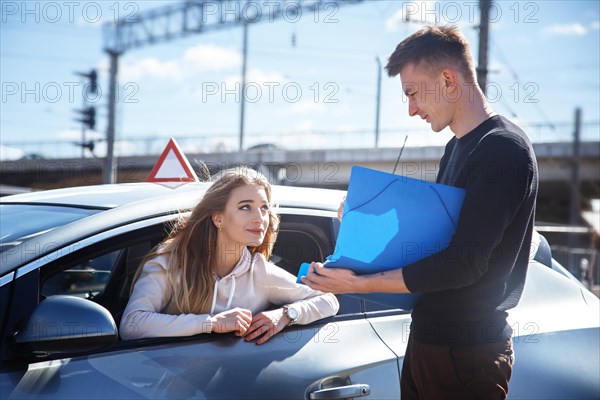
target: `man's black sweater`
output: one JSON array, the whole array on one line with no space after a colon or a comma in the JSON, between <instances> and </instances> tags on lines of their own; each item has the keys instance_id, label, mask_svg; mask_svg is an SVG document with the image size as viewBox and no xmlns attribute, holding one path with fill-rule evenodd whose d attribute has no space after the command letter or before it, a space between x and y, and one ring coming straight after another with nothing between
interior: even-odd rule
<instances>
[{"instance_id":1,"label":"man's black sweater","mask_svg":"<svg viewBox=\"0 0 600 400\"><path fill-rule=\"evenodd\" d=\"M528 265L538 185L538 169L531 143L524 132L517 126L501 116L492 116L460 139L453 138L447 143L436 182L466 189L466 193L456 231L449 246L444 250L403 268L404 281L411 292L424 293L412 312L411 336L424 343L451 345L474 345L493 342L509 338L512 332L506 321L507 310L517 305L522 293Z\"/></svg>"}]
</instances>

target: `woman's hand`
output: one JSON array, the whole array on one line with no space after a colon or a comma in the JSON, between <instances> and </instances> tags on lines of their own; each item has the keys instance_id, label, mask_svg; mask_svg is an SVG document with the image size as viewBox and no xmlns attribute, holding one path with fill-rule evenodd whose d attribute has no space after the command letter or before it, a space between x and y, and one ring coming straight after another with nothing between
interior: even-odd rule
<instances>
[{"instance_id":1,"label":"woman's hand","mask_svg":"<svg viewBox=\"0 0 600 400\"><path fill-rule=\"evenodd\" d=\"M250 326L252 319L252 313L250 310L239 308L233 308L235 309L228 310L211 317L212 332L222 333L233 332L238 336L244 336Z\"/></svg>"},{"instance_id":2,"label":"woman's hand","mask_svg":"<svg viewBox=\"0 0 600 400\"><path fill-rule=\"evenodd\" d=\"M283 308L262 312L253 317L252 322L245 335L246 342L258 338L255 344L263 344L289 324L290 320L284 313Z\"/></svg>"}]
</instances>

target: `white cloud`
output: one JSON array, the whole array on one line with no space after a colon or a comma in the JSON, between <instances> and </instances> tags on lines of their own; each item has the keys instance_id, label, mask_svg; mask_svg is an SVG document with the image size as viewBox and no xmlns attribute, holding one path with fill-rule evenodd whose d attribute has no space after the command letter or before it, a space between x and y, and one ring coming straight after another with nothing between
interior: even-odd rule
<instances>
[{"instance_id":1,"label":"white cloud","mask_svg":"<svg viewBox=\"0 0 600 400\"><path fill-rule=\"evenodd\" d=\"M121 67L120 74L121 78L127 81L136 80L146 77L164 79L171 79L179 82L200 72L209 71L221 71L239 67L242 62L242 58L238 51L209 44L201 44L188 48L180 58L176 59L163 61L153 57L147 57L135 60L131 62L124 62Z\"/></svg>"},{"instance_id":2,"label":"white cloud","mask_svg":"<svg viewBox=\"0 0 600 400\"><path fill-rule=\"evenodd\" d=\"M182 60L185 67L192 72L203 71L216 71L234 68L241 66L243 60L241 54L238 52L230 49L224 48L209 44L201 44L194 47L187 49Z\"/></svg>"},{"instance_id":3,"label":"white cloud","mask_svg":"<svg viewBox=\"0 0 600 400\"><path fill-rule=\"evenodd\" d=\"M269 72L258 69L252 69L247 72L246 81L246 94L250 102L267 101L272 103L282 98L285 85L290 81L281 74L276 72ZM192 91L192 96L200 99L204 102L211 101L219 101L223 102L227 99L236 99L236 101L240 101L236 94L240 91L242 78L240 74L227 76L222 82L202 82L201 87ZM290 88L290 96L295 95Z\"/></svg>"},{"instance_id":4,"label":"white cloud","mask_svg":"<svg viewBox=\"0 0 600 400\"><path fill-rule=\"evenodd\" d=\"M124 81L137 81L144 77L161 78L171 78L179 82L183 77L181 66L174 61L161 61L153 57L146 57L130 63L126 63L121 67L120 76Z\"/></svg>"},{"instance_id":5,"label":"white cloud","mask_svg":"<svg viewBox=\"0 0 600 400\"><path fill-rule=\"evenodd\" d=\"M553 35L574 36L582 36L587 34L588 30L584 26L579 23L572 23L570 24L558 24L552 25L548 27L543 30L544 33Z\"/></svg>"},{"instance_id":6,"label":"white cloud","mask_svg":"<svg viewBox=\"0 0 600 400\"><path fill-rule=\"evenodd\" d=\"M600 21L595 21L590 24L590 29L595 30L600 30Z\"/></svg>"},{"instance_id":7,"label":"white cloud","mask_svg":"<svg viewBox=\"0 0 600 400\"><path fill-rule=\"evenodd\" d=\"M0 160L5 161L17 160L22 158L25 154L22 150L18 148L10 147L4 145L0 145Z\"/></svg>"}]
</instances>

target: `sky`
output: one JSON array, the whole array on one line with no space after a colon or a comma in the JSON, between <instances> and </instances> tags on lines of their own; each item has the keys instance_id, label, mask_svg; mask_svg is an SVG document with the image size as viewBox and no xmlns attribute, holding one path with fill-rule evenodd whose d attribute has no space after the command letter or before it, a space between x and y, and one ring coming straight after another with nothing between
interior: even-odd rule
<instances>
[{"instance_id":1,"label":"sky","mask_svg":"<svg viewBox=\"0 0 600 400\"><path fill-rule=\"evenodd\" d=\"M301 15L294 15L298 1L280 1L286 12L283 19L271 20L268 13L275 1L261 0L236 5L250 15L259 10L258 22L249 25L247 59L247 100L245 104L244 147L270 142L287 149L374 147L378 74L399 41L427 24L453 24L459 26L470 42L473 56L477 61L479 10L477 1L368 1L340 6L333 3L318 11L303 10ZM121 18L135 18L150 10L172 5L176 1L0 1L0 76L2 84L0 110L0 159L7 160L35 154L48 158L80 156L82 133L76 110L83 107L84 98L97 109L96 131L86 131L86 139L102 139L106 136L109 60L104 50L103 26ZM494 1L491 10L488 98L493 110L518 122L536 142L571 140L576 107L582 110L584 140L600 140L600 1L543 1ZM239 145L243 35L241 25L126 51L119 60L116 144L117 155L159 153L173 136L187 152L237 151ZM400 147L407 135L407 146L441 145L453 136L449 130L434 134L424 120L409 117L399 77L389 78L382 72L379 146ZM96 96L86 91L86 80L75 72L87 72L98 69L100 91ZM207 15L231 12L235 4L208 3ZM106 144L97 142L95 156L103 156Z\"/></svg>"}]
</instances>

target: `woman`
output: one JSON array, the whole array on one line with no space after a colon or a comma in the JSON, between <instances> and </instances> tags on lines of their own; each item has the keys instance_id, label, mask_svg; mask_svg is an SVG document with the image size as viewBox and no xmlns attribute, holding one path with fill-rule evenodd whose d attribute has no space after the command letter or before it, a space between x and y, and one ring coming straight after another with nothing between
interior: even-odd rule
<instances>
[{"instance_id":1,"label":"woman","mask_svg":"<svg viewBox=\"0 0 600 400\"><path fill-rule=\"evenodd\" d=\"M121 322L121 337L126 340L149 337L182 336L214 332L232 332L248 341L257 339L256 344L262 344L290 323L305 324L335 314L340 306L334 294L326 294L296 283L296 278L268 261L277 235L279 219L271 208L271 188L265 177L256 171L246 168L224 171L208 190L188 219L183 220L157 248L147 256L137 272L131 296ZM276 309L263 312L270 304L283 305Z\"/></svg>"}]
</instances>

